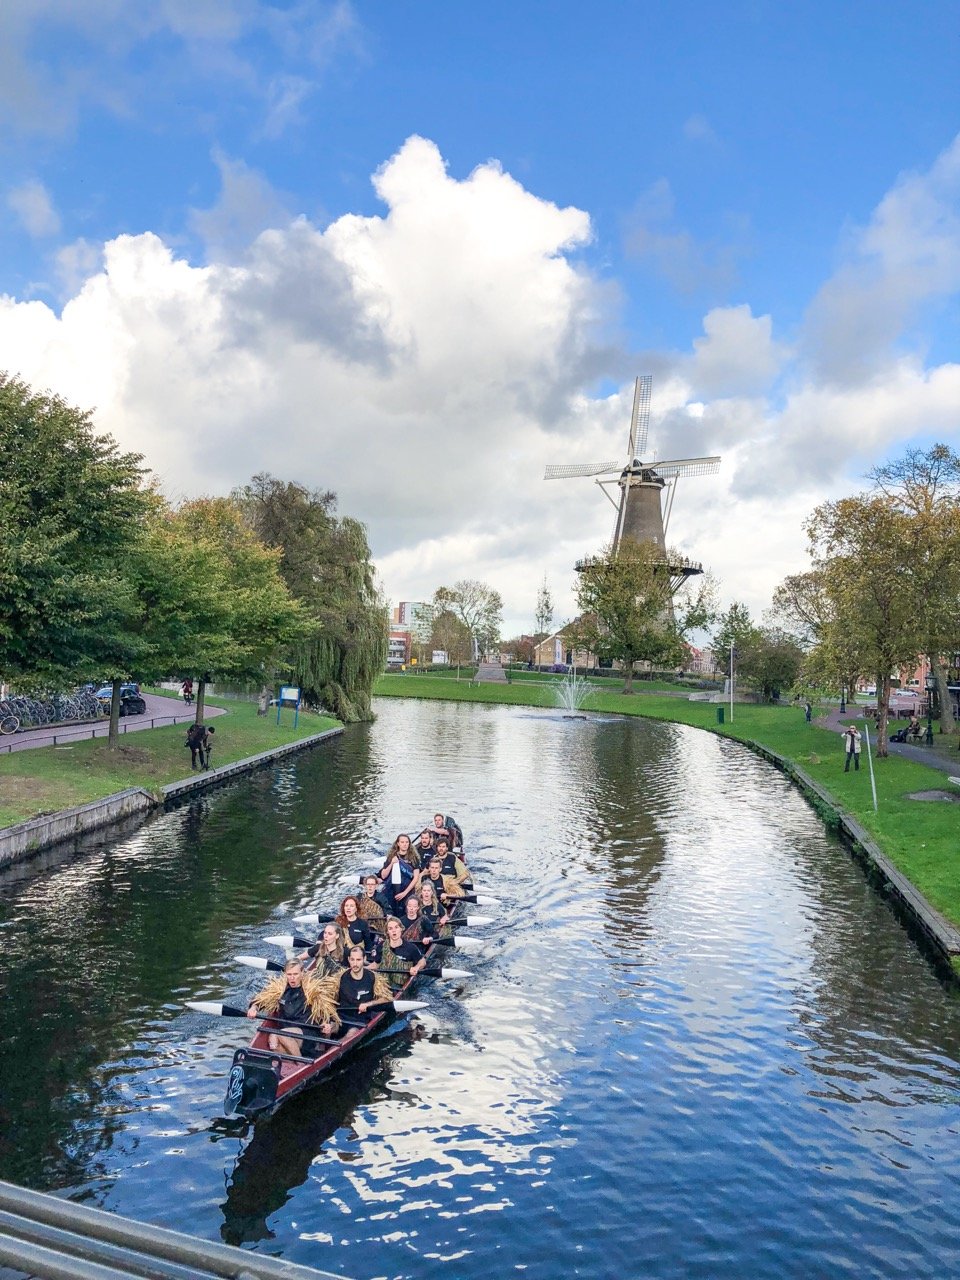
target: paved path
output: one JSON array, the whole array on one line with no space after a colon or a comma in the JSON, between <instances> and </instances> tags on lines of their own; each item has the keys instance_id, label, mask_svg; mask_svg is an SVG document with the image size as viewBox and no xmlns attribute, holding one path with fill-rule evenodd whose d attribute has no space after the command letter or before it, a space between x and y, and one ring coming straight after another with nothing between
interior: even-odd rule
<instances>
[{"instance_id":1,"label":"paved path","mask_svg":"<svg viewBox=\"0 0 960 1280\"><path fill-rule=\"evenodd\" d=\"M506 673L503 667L498 663L481 663L474 678L474 682L479 682L508 683Z\"/></svg>"},{"instance_id":2,"label":"paved path","mask_svg":"<svg viewBox=\"0 0 960 1280\"><path fill-rule=\"evenodd\" d=\"M909 759L950 776L960 777L960 753L952 745L952 740L938 734L935 726L933 747L906 743L888 743L890 753ZM816 722L820 727L842 733L852 720L862 720L863 707L856 707L841 715L838 708L831 709L825 716L818 718ZM890 720L891 725L905 723L901 721ZM871 731L871 743L876 735Z\"/></svg>"},{"instance_id":3,"label":"paved path","mask_svg":"<svg viewBox=\"0 0 960 1280\"><path fill-rule=\"evenodd\" d=\"M12 735L0 737L0 755L14 751L72 743L95 737L106 737L109 729L109 719L105 718L101 721L34 728ZM120 718L119 726L122 734L193 721L196 707L185 707L181 699L144 693L142 696L147 706L145 714ZM223 714L225 709L206 705L205 720Z\"/></svg>"}]
</instances>

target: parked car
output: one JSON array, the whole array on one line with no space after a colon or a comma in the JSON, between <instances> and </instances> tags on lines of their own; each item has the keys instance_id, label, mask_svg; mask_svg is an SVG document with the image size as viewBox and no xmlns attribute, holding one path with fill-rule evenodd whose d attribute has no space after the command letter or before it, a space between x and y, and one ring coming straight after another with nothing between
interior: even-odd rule
<instances>
[{"instance_id":1,"label":"parked car","mask_svg":"<svg viewBox=\"0 0 960 1280\"><path fill-rule=\"evenodd\" d=\"M126 682L120 685L120 704L119 715L124 716L146 713L146 704L139 690L139 686L132 682ZM94 695L104 708L108 712L112 699L112 686L108 684L100 687Z\"/></svg>"}]
</instances>

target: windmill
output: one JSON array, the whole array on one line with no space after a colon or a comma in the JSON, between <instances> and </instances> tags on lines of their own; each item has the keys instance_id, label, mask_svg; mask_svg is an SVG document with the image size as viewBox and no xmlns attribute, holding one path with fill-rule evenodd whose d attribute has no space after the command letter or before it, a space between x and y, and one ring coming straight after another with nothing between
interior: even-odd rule
<instances>
[{"instance_id":1,"label":"windmill","mask_svg":"<svg viewBox=\"0 0 960 1280\"><path fill-rule=\"evenodd\" d=\"M719 467L720 456L656 461L654 457L645 460L650 411L651 375L636 378L626 463L616 461L593 464L571 464L547 465L544 476L546 480L580 477L597 477L619 471L619 476L595 480L618 512L611 553L615 557L622 541L652 542L663 551L666 563L666 535L678 478L715 474ZM684 560L667 566L676 586L686 577L702 572L702 565ZM607 491L607 486L618 485L621 491L618 502ZM662 500L664 488L667 492L665 506Z\"/></svg>"}]
</instances>

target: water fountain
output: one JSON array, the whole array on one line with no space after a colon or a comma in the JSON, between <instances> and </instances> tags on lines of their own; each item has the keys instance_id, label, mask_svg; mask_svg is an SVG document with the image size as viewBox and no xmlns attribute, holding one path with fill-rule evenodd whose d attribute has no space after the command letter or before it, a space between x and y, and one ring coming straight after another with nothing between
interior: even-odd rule
<instances>
[{"instance_id":1,"label":"water fountain","mask_svg":"<svg viewBox=\"0 0 960 1280\"><path fill-rule=\"evenodd\" d=\"M569 673L563 680L554 686L554 695L558 706L568 714L572 715L580 712L587 698L596 690L585 678L578 676L574 671Z\"/></svg>"}]
</instances>

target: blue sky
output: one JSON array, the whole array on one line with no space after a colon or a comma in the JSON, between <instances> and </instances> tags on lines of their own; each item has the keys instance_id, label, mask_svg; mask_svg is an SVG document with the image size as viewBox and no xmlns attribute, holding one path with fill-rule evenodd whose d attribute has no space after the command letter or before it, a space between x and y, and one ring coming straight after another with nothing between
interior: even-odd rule
<instances>
[{"instance_id":1,"label":"blue sky","mask_svg":"<svg viewBox=\"0 0 960 1280\"><path fill-rule=\"evenodd\" d=\"M412 599L466 569L499 582L518 626L545 571L569 613L571 553L610 536L600 495L540 484L540 460L620 451L634 375L655 374L653 436L662 457L693 449L725 453L723 481L677 494L676 535L717 569L725 598L746 598L758 612L778 577L802 565L801 515L910 440L957 437L959 83L956 4L359 4L86 0L9 1L0 12L0 293L0 364L97 408L102 425L145 453L172 494L227 487L261 464L340 490L345 508L367 520L389 594ZM437 491L403 460L412 438L462 458L486 454L475 480L480 509ZM171 426L162 370L191 347L192 316L204 329L194 364L179 369L181 426ZM388 460L400 493L364 473L354 447L359 432ZM755 548L757 522L779 528L772 545ZM370 182L387 165L389 199ZM415 136L434 151L403 148Z\"/></svg>"}]
</instances>

